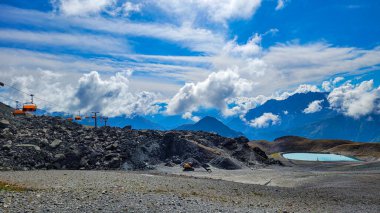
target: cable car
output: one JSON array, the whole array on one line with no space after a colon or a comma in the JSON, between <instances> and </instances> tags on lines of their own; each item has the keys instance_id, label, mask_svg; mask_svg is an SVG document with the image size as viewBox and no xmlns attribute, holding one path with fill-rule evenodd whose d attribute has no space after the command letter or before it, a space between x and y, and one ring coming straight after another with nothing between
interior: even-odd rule
<instances>
[{"instance_id":1,"label":"cable car","mask_svg":"<svg viewBox=\"0 0 380 213\"><path fill-rule=\"evenodd\" d=\"M67 121L73 121L73 118L69 117L68 119L67 117Z\"/></svg>"},{"instance_id":2,"label":"cable car","mask_svg":"<svg viewBox=\"0 0 380 213\"><path fill-rule=\"evenodd\" d=\"M14 111L11 113L15 116L24 115L27 114L22 110L21 110L19 106L19 102L17 100L16 102L16 107Z\"/></svg>"},{"instance_id":3,"label":"cable car","mask_svg":"<svg viewBox=\"0 0 380 213\"><path fill-rule=\"evenodd\" d=\"M82 117L80 115L80 111L76 117L75 115L74 119L77 121L82 120Z\"/></svg>"},{"instance_id":4,"label":"cable car","mask_svg":"<svg viewBox=\"0 0 380 213\"><path fill-rule=\"evenodd\" d=\"M31 102L29 103L25 103L23 106L22 111L27 112L33 112L37 110L37 105L33 103L33 96L35 95L31 94L30 97L31 95Z\"/></svg>"}]
</instances>

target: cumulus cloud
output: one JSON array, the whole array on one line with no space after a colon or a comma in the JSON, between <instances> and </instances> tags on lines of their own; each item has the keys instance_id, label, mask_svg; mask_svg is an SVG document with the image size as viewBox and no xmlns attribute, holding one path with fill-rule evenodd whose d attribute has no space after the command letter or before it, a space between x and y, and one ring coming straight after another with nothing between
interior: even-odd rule
<instances>
[{"instance_id":1,"label":"cumulus cloud","mask_svg":"<svg viewBox=\"0 0 380 213\"><path fill-rule=\"evenodd\" d=\"M294 91L288 92L284 92L279 95L271 97L274 99L279 100L284 100L291 96L295 94L302 93L316 92L320 92L320 90L316 85L306 84L300 84Z\"/></svg>"},{"instance_id":2,"label":"cumulus cloud","mask_svg":"<svg viewBox=\"0 0 380 213\"><path fill-rule=\"evenodd\" d=\"M331 91L333 87L333 86L330 81L323 81L322 85L322 89L327 92Z\"/></svg>"},{"instance_id":3,"label":"cumulus cloud","mask_svg":"<svg viewBox=\"0 0 380 213\"><path fill-rule=\"evenodd\" d=\"M232 97L241 96L246 93L249 92L252 87L250 82L248 80L240 78L236 72L232 70L227 70L225 71L215 72L210 74L207 79L201 82L195 83L189 83L185 84L175 96L170 100L168 104L167 111L170 114L176 114L184 112L191 112L197 110L201 106L210 107L214 107L222 110L225 114L229 114L226 104L226 100Z\"/></svg>"},{"instance_id":4,"label":"cumulus cloud","mask_svg":"<svg viewBox=\"0 0 380 213\"><path fill-rule=\"evenodd\" d=\"M363 116L368 115L372 113L379 113L380 107L380 87L375 88L373 84L373 80L368 81L364 81L359 84L355 85L348 83L334 89L332 91L328 96L328 100L331 108L346 115L357 119Z\"/></svg>"},{"instance_id":5,"label":"cumulus cloud","mask_svg":"<svg viewBox=\"0 0 380 213\"><path fill-rule=\"evenodd\" d=\"M330 81L323 81L322 85L322 89L327 92L329 92L334 88L335 88L338 83L343 81L344 79L344 77L339 76L333 79L328 80Z\"/></svg>"},{"instance_id":6,"label":"cumulus cloud","mask_svg":"<svg viewBox=\"0 0 380 213\"><path fill-rule=\"evenodd\" d=\"M322 105L321 105L324 100L318 100L314 101L310 103L309 103L308 107L303 110L303 113L308 114L309 114L321 111L322 109Z\"/></svg>"},{"instance_id":7,"label":"cumulus cloud","mask_svg":"<svg viewBox=\"0 0 380 213\"><path fill-rule=\"evenodd\" d=\"M129 90L129 82L128 78L132 73L129 71L120 72L106 80L102 79L97 71L93 71L82 76L79 80L78 88L76 89L75 96L79 104L74 107L87 111L99 111L108 116L140 114L150 114L157 113L160 107L154 103L157 98L155 94L150 92L141 92L133 95Z\"/></svg>"},{"instance_id":8,"label":"cumulus cloud","mask_svg":"<svg viewBox=\"0 0 380 213\"><path fill-rule=\"evenodd\" d=\"M230 114L231 115L239 114L238 115L244 114L250 110L264 103L268 100L272 98L272 97L265 96L263 95L258 95L260 96L252 97L236 97L227 99L228 111Z\"/></svg>"},{"instance_id":9,"label":"cumulus cloud","mask_svg":"<svg viewBox=\"0 0 380 213\"><path fill-rule=\"evenodd\" d=\"M198 122L200 119L200 117L198 116L191 115L193 114L191 112L187 112L183 114L182 117L184 119L189 119L195 122Z\"/></svg>"},{"instance_id":10,"label":"cumulus cloud","mask_svg":"<svg viewBox=\"0 0 380 213\"><path fill-rule=\"evenodd\" d=\"M15 76L10 84L26 92L35 94L35 101L38 106L50 112L55 111L62 111L73 114L80 110L83 113L88 113L94 111L98 111L102 114L111 117L121 115L126 115L128 116L136 114L142 115L155 114L159 111L160 107L156 104L158 97L155 93L145 91L132 93L129 88L129 78L132 74L129 70L117 73L107 78L102 78L99 73L95 71L82 75L79 79L76 85L67 85L62 81L63 75L47 70L40 70L32 75ZM30 97L25 94L13 91L11 98L25 102L29 101Z\"/></svg>"},{"instance_id":11,"label":"cumulus cloud","mask_svg":"<svg viewBox=\"0 0 380 213\"><path fill-rule=\"evenodd\" d=\"M265 128L271 125L276 125L280 123L281 121L280 116L270 113L263 113L263 115L254 119L249 122L249 125L256 128Z\"/></svg>"}]
</instances>

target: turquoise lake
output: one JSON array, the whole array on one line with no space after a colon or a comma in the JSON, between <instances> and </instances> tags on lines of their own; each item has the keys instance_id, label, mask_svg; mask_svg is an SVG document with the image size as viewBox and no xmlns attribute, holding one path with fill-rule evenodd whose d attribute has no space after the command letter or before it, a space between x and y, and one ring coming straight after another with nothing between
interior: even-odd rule
<instances>
[{"instance_id":1,"label":"turquoise lake","mask_svg":"<svg viewBox=\"0 0 380 213\"><path fill-rule=\"evenodd\" d=\"M287 154L283 154L283 157L291 160L295 160L312 161L328 161L332 162L341 161L359 161L359 160L349 157L342 155L335 154L321 153L285 153Z\"/></svg>"}]
</instances>

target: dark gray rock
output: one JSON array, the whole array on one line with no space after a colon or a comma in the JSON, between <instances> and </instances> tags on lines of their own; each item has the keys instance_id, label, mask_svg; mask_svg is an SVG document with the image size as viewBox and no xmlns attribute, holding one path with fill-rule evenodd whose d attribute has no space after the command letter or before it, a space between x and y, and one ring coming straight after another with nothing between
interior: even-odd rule
<instances>
[{"instance_id":1,"label":"dark gray rock","mask_svg":"<svg viewBox=\"0 0 380 213\"><path fill-rule=\"evenodd\" d=\"M10 122L9 121L5 119L1 119L0 122L0 129L4 129L9 127L10 126Z\"/></svg>"},{"instance_id":2,"label":"dark gray rock","mask_svg":"<svg viewBox=\"0 0 380 213\"><path fill-rule=\"evenodd\" d=\"M56 148L63 142L61 140L57 139L55 139L49 146L52 148Z\"/></svg>"},{"instance_id":3,"label":"dark gray rock","mask_svg":"<svg viewBox=\"0 0 380 213\"><path fill-rule=\"evenodd\" d=\"M36 151L41 151L41 148L39 146L31 144L17 144L16 147L21 147L32 148Z\"/></svg>"}]
</instances>

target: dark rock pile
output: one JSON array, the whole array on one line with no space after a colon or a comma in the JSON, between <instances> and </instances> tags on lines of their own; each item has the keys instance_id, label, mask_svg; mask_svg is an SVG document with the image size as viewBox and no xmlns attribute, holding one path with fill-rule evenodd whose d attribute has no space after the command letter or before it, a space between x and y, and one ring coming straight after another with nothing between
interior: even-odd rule
<instances>
[{"instance_id":1,"label":"dark rock pile","mask_svg":"<svg viewBox=\"0 0 380 213\"><path fill-rule=\"evenodd\" d=\"M213 162L214 166L226 169L234 169L239 168L243 165L257 165L274 163L260 150L256 150L246 145L248 140L243 137L233 139L225 138L215 134L202 132L174 131L134 130L126 128L103 127L95 129L64 120L58 117L40 116L18 117L12 117L0 111L0 170L61 169L122 169L133 170L152 169L156 165L162 163L171 166L180 164L190 158L195 160L201 164Z\"/></svg>"}]
</instances>

